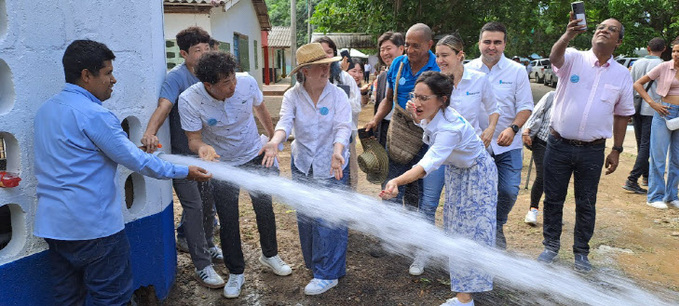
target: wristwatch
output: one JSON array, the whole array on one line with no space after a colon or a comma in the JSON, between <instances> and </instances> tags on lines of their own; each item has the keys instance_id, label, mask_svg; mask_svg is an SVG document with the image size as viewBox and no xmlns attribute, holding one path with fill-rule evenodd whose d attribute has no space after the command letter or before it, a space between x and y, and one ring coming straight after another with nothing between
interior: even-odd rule
<instances>
[{"instance_id":1,"label":"wristwatch","mask_svg":"<svg viewBox=\"0 0 679 306\"><path fill-rule=\"evenodd\" d=\"M621 146L614 146L613 145L612 150L618 151L620 153L624 152L623 151L623 147Z\"/></svg>"},{"instance_id":2,"label":"wristwatch","mask_svg":"<svg viewBox=\"0 0 679 306\"><path fill-rule=\"evenodd\" d=\"M510 127L516 135L517 132L518 134L519 129L520 129L518 125L514 124L510 125Z\"/></svg>"}]
</instances>

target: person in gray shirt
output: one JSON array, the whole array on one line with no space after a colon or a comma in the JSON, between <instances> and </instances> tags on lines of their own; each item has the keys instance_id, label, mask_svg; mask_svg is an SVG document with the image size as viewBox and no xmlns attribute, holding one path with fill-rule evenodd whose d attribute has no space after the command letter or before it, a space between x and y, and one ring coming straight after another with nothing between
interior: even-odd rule
<instances>
[{"instance_id":1,"label":"person in gray shirt","mask_svg":"<svg viewBox=\"0 0 679 306\"><path fill-rule=\"evenodd\" d=\"M634 165L625 183L621 188L639 194L644 194L648 191L641 187L638 182L639 177L643 177L642 184L648 186L649 166L649 155L651 128L652 119L655 112L648 103L644 102L639 95L635 92L634 102L636 111L633 117L633 123L637 147L637 157ZM632 77L635 82L664 61L659 57L666 49L666 42L661 38L656 37L650 40L647 47L649 54L643 58L636 61L632 67L631 72ZM661 102L661 98L656 92L657 84L655 82L647 84L647 91L653 100L657 102Z\"/></svg>"}]
</instances>

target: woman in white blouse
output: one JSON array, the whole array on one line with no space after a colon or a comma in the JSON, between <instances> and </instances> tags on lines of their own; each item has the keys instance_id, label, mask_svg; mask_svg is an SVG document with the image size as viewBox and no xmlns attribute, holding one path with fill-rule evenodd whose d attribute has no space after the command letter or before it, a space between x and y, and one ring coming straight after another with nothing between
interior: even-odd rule
<instances>
[{"instance_id":1,"label":"woman in white blouse","mask_svg":"<svg viewBox=\"0 0 679 306\"><path fill-rule=\"evenodd\" d=\"M296 54L298 65L292 72L293 76L298 70L297 77L298 83L284 94L280 112L280 119L276 126L274 136L262 149L265 153L263 162L267 167L273 164L277 156L279 144L287 139L294 128L295 138L291 146L291 169L293 179L326 187L337 186L347 188L348 184L347 162L349 157L348 146L352 128L351 106L347 100L347 95L343 90L329 82L330 63L338 61L339 57L327 58L320 43L312 43L300 47ZM318 295L337 285L338 279L346 274L346 254L348 231L346 226L329 226L321 219L311 218L298 214L298 226L302 251L306 266L313 272L314 277L305 288L305 295Z\"/></svg>"},{"instance_id":2,"label":"woman in white blouse","mask_svg":"<svg viewBox=\"0 0 679 306\"><path fill-rule=\"evenodd\" d=\"M483 142L476 133L474 127L453 108L449 107L453 84L450 78L438 72L425 72L418 78L408 106L414 118L424 129L423 141L430 146L423 158L410 170L388 182L380 195L385 200L397 195L399 186L426 176L445 165L445 177L446 195L444 205L444 230L454 236L470 239L488 247L494 247L495 241L497 190L497 169ZM472 292L492 291L492 276L481 269L465 265L451 258L450 265L451 290L457 292L457 296L446 303L450 305L473 305Z\"/></svg>"}]
</instances>

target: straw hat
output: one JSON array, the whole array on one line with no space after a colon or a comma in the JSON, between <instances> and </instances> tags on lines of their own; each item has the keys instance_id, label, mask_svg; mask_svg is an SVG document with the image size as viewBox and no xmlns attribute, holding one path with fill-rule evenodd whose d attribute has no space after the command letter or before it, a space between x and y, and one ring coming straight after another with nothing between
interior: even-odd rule
<instances>
[{"instance_id":1,"label":"straw hat","mask_svg":"<svg viewBox=\"0 0 679 306\"><path fill-rule=\"evenodd\" d=\"M360 129L359 133L359 137L364 150L364 152L358 156L357 161L360 169L367 174L367 180L372 183L377 184L381 184L386 180L388 173L388 156L385 149L377 140L374 136L365 136Z\"/></svg>"},{"instance_id":2,"label":"straw hat","mask_svg":"<svg viewBox=\"0 0 679 306\"><path fill-rule=\"evenodd\" d=\"M337 56L336 57L328 58L321 44L319 43L312 43L301 46L296 52L297 67L292 70L291 75L297 72L301 68L313 64L317 64L330 63L335 62L341 60L341 57Z\"/></svg>"}]
</instances>

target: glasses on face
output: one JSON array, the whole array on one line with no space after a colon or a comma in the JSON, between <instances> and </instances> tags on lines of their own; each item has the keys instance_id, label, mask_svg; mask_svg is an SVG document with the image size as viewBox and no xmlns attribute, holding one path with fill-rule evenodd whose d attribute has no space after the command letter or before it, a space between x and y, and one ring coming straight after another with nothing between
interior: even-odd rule
<instances>
[{"instance_id":1,"label":"glasses on face","mask_svg":"<svg viewBox=\"0 0 679 306\"><path fill-rule=\"evenodd\" d=\"M597 32L598 31L603 30L607 28L610 32L618 33L620 30L620 28L616 26L602 24L598 24L596 27Z\"/></svg>"},{"instance_id":2,"label":"glasses on face","mask_svg":"<svg viewBox=\"0 0 679 306\"><path fill-rule=\"evenodd\" d=\"M413 92L412 91L409 95L410 100L418 100L424 102L430 99L437 97L436 95L418 95Z\"/></svg>"}]
</instances>

